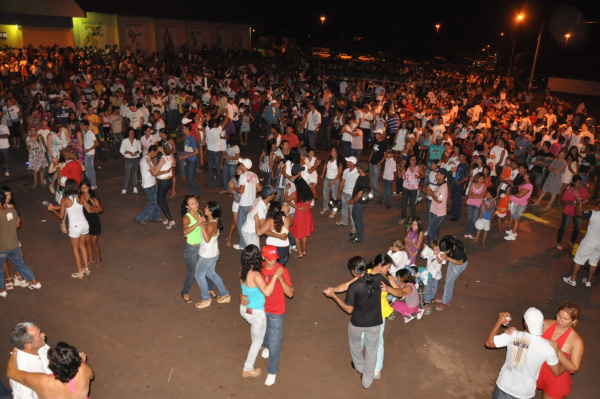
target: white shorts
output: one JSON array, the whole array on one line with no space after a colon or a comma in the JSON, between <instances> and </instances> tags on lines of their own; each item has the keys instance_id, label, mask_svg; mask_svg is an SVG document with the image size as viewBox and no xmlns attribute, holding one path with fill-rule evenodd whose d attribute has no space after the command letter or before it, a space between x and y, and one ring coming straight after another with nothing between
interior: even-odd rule
<instances>
[{"instance_id":1,"label":"white shorts","mask_svg":"<svg viewBox=\"0 0 600 399\"><path fill-rule=\"evenodd\" d=\"M87 222L83 224L79 224L75 226L69 226L69 234L68 234L70 238L78 238L82 235L88 234L89 232L89 225Z\"/></svg>"},{"instance_id":2,"label":"white shorts","mask_svg":"<svg viewBox=\"0 0 600 399\"><path fill-rule=\"evenodd\" d=\"M237 213L238 211L239 206L239 202L235 202L235 200L232 204L232 212Z\"/></svg>"},{"instance_id":3,"label":"white shorts","mask_svg":"<svg viewBox=\"0 0 600 399\"><path fill-rule=\"evenodd\" d=\"M490 231L491 225L491 221L486 219L478 219L476 222L476 228L479 230ZM477 228L480 224L483 224L483 226L479 226L479 227L483 227L481 229Z\"/></svg>"},{"instance_id":4,"label":"white shorts","mask_svg":"<svg viewBox=\"0 0 600 399\"><path fill-rule=\"evenodd\" d=\"M585 237L582 241L577 250L576 254L574 258L574 263L581 265L585 265L588 261L590 266L597 266L600 260L600 244L597 240L593 240L592 238Z\"/></svg>"}]
</instances>

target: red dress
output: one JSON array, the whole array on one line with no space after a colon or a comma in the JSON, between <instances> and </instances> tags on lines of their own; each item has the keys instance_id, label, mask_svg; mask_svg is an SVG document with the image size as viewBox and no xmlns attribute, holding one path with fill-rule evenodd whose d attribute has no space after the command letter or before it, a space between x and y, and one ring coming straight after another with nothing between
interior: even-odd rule
<instances>
[{"instance_id":1,"label":"red dress","mask_svg":"<svg viewBox=\"0 0 600 399\"><path fill-rule=\"evenodd\" d=\"M297 193L294 193L295 203L296 207L303 207L306 209L303 211L298 210L300 209L296 209L294 218L293 219L293 223L289 230L295 238L302 239L306 237L311 235L311 233L314 229L312 212L310 207L310 203L301 203L297 201Z\"/></svg>"},{"instance_id":2,"label":"red dress","mask_svg":"<svg viewBox=\"0 0 600 399\"><path fill-rule=\"evenodd\" d=\"M544 363L540 371L537 383L537 388L542 390L547 396L557 399L565 397L570 393L572 381L571 380L571 374L567 371L557 377L552 373L547 363ZM559 347L562 348L567 338L572 330L571 326L567 331L560 336L556 341ZM550 340L551 340L557 325L555 322L541 337ZM566 357L570 359L571 355L563 352Z\"/></svg>"}]
</instances>

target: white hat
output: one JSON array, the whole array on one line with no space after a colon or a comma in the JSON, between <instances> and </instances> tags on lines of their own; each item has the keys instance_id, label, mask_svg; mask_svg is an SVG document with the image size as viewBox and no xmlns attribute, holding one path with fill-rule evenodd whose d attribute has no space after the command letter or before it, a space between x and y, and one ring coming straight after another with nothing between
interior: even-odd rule
<instances>
[{"instance_id":1,"label":"white hat","mask_svg":"<svg viewBox=\"0 0 600 399\"><path fill-rule=\"evenodd\" d=\"M350 162L356 165L357 164L357 160L356 157L352 156L351 156L344 159L348 162Z\"/></svg>"},{"instance_id":2,"label":"white hat","mask_svg":"<svg viewBox=\"0 0 600 399\"><path fill-rule=\"evenodd\" d=\"M252 162L250 159L246 158L240 158L238 162L243 165L244 165L245 168L249 170L252 168Z\"/></svg>"},{"instance_id":3,"label":"white hat","mask_svg":"<svg viewBox=\"0 0 600 399\"><path fill-rule=\"evenodd\" d=\"M269 103L269 105L275 104L277 101L275 100L271 100Z\"/></svg>"},{"instance_id":4,"label":"white hat","mask_svg":"<svg viewBox=\"0 0 600 399\"><path fill-rule=\"evenodd\" d=\"M524 314L524 319L527 324L527 328L530 334L536 336L542 336L543 332L544 317L541 311L531 306Z\"/></svg>"},{"instance_id":5,"label":"white hat","mask_svg":"<svg viewBox=\"0 0 600 399\"><path fill-rule=\"evenodd\" d=\"M183 124L188 124L192 122L192 120L186 117L184 117L181 122Z\"/></svg>"}]
</instances>

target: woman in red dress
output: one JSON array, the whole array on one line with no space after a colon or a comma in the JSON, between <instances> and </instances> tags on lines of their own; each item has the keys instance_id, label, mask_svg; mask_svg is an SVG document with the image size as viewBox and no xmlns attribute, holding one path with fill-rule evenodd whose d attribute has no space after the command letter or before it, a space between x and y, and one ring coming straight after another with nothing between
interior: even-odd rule
<instances>
[{"instance_id":1,"label":"woman in red dress","mask_svg":"<svg viewBox=\"0 0 600 399\"><path fill-rule=\"evenodd\" d=\"M577 304L568 302L561 305L558 310L555 320L544 320L544 332L542 337L548 340L555 350L561 364L565 371L558 377L554 376L549 367L545 362L540 371L537 383L537 388L543 391L542 399L559 399L565 397L570 393L572 381L570 376L579 370L584 352L584 346L583 341L579 334L575 331L578 325L580 310Z\"/></svg>"},{"instance_id":2,"label":"woman in red dress","mask_svg":"<svg viewBox=\"0 0 600 399\"><path fill-rule=\"evenodd\" d=\"M297 165L292 166L292 175L291 179L296 188L295 192L287 196L285 200L291 207L295 208L295 214L292 225L289 230L293 234L298 251L295 258L301 258L306 255L307 241L311 233L314 229L313 221L313 217L311 209L314 195L308 183L300 176L305 167Z\"/></svg>"}]
</instances>

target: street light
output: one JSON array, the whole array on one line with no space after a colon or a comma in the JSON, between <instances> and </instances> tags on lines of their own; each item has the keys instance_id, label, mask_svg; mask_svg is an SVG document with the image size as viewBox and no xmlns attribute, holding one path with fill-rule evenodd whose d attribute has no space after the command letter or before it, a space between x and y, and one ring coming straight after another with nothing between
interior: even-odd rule
<instances>
[{"instance_id":1,"label":"street light","mask_svg":"<svg viewBox=\"0 0 600 399\"><path fill-rule=\"evenodd\" d=\"M571 36L571 35L572 34L568 33L566 34L565 35L565 46L569 45L568 44L568 41Z\"/></svg>"},{"instance_id":2,"label":"street light","mask_svg":"<svg viewBox=\"0 0 600 399\"><path fill-rule=\"evenodd\" d=\"M324 25L324 21L325 23L326 18L325 16L321 16L320 19L322 24L322 28Z\"/></svg>"},{"instance_id":3,"label":"street light","mask_svg":"<svg viewBox=\"0 0 600 399\"><path fill-rule=\"evenodd\" d=\"M516 40L513 33L513 43L510 57L509 62L509 66L508 70L509 76L512 69L513 59L514 52L515 48ZM519 13L516 18L516 22L518 23L523 21L525 16L524 15L523 13Z\"/></svg>"},{"instance_id":4,"label":"street light","mask_svg":"<svg viewBox=\"0 0 600 399\"><path fill-rule=\"evenodd\" d=\"M439 33L439 30L441 26L439 23L435 25L436 31L436 37Z\"/></svg>"}]
</instances>

